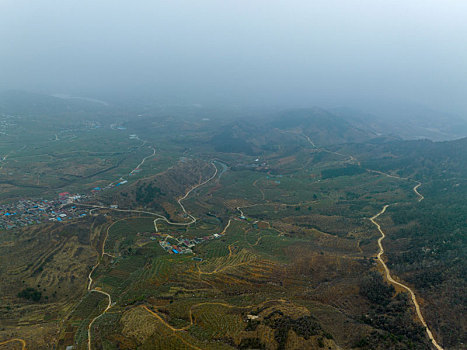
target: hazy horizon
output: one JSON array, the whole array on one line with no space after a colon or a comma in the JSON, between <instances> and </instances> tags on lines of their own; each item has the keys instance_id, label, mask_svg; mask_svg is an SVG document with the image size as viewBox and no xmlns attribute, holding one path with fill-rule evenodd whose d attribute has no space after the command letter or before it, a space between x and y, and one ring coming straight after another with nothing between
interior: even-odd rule
<instances>
[{"instance_id":1,"label":"hazy horizon","mask_svg":"<svg viewBox=\"0 0 467 350\"><path fill-rule=\"evenodd\" d=\"M362 1L347 3L336 1L293 2L239 1L220 2L212 1L130 2L118 1L101 1L59 2L50 0L35 2L6 0L0 3L0 36L4 52L0 59L0 90L17 89L53 94L66 94L105 99L126 97L185 103L293 106L345 106L358 107L367 104L408 103L467 116L467 48L465 44L467 3L460 1L423 1L402 2Z\"/></svg>"}]
</instances>

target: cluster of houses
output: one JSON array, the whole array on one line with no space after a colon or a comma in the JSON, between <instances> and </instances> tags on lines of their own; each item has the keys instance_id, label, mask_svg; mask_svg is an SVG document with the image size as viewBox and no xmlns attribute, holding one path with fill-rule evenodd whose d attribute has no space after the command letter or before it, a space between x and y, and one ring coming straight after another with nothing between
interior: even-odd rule
<instances>
[{"instance_id":1,"label":"cluster of houses","mask_svg":"<svg viewBox=\"0 0 467 350\"><path fill-rule=\"evenodd\" d=\"M0 205L0 229L9 229L31 225L41 223L48 221L61 222L85 216L87 215L89 208L77 206L72 204L90 199L101 191L126 184L129 181L121 179L115 183L112 183L103 188L97 187L93 188L88 195L82 194L72 194L68 192L59 193L57 199L48 200L44 199L20 200L16 202L2 205Z\"/></svg>"},{"instance_id":2,"label":"cluster of houses","mask_svg":"<svg viewBox=\"0 0 467 350\"><path fill-rule=\"evenodd\" d=\"M0 229L9 229L31 225L51 221L61 222L87 215L88 209L72 205L74 203L86 198L86 196L64 192L59 194L58 199L50 200L41 199L33 200L20 200L16 202L3 205L0 205Z\"/></svg>"},{"instance_id":3,"label":"cluster of houses","mask_svg":"<svg viewBox=\"0 0 467 350\"><path fill-rule=\"evenodd\" d=\"M269 170L269 166L267 162L258 158L257 158L252 162L251 162L244 164L240 164L236 167L241 168L251 169L259 171L265 171Z\"/></svg>"},{"instance_id":4,"label":"cluster of houses","mask_svg":"<svg viewBox=\"0 0 467 350\"><path fill-rule=\"evenodd\" d=\"M191 243L187 240L184 241L171 244L171 243L165 240L160 240L159 243L163 249L167 252L171 254L188 254L193 253L192 249L191 248L196 244Z\"/></svg>"},{"instance_id":5,"label":"cluster of houses","mask_svg":"<svg viewBox=\"0 0 467 350\"><path fill-rule=\"evenodd\" d=\"M172 254L192 254L193 252L192 248L198 244L214 239L221 237L221 234L214 234L202 237L192 239L188 239L183 237L173 237L172 235L168 234L153 233L152 240L158 240L160 245L167 253Z\"/></svg>"},{"instance_id":6,"label":"cluster of houses","mask_svg":"<svg viewBox=\"0 0 467 350\"><path fill-rule=\"evenodd\" d=\"M48 200L44 199L22 200L12 203L0 205L0 229L10 229L20 227L51 221L60 222L80 217L86 216L90 208L85 208L71 204L87 200L101 192L116 187L127 184L129 180L121 179L111 183L104 187L95 187L90 191L89 195L79 194L72 194L68 192L59 193L57 199ZM137 173L139 169L131 171L130 175ZM93 126L98 125L94 123L89 124Z\"/></svg>"}]
</instances>

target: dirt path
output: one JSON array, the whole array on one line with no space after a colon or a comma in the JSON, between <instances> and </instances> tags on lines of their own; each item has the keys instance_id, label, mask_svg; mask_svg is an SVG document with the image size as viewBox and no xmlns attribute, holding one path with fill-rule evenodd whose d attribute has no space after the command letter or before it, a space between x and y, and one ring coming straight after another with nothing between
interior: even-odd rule
<instances>
[{"instance_id":1,"label":"dirt path","mask_svg":"<svg viewBox=\"0 0 467 350\"><path fill-rule=\"evenodd\" d=\"M192 191L206 184L216 177L218 170L214 163L212 161L211 163L215 170L214 174L209 178L203 182L196 185L186 192L186 194L182 197L177 200L178 203L185 215L187 215L191 220L190 222L186 223L178 223L172 222L165 217L158 214L158 218L154 220L154 224L156 232L158 232L157 223L157 221L162 220L171 225L187 226L192 224L196 222L197 218L187 212L186 209L182 203L182 201L186 199Z\"/></svg>"},{"instance_id":2,"label":"dirt path","mask_svg":"<svg viewBox=\"0 0 467 350\"><path fill-rule=\"evenodd\" d=\"M110 228L116 223L124 219L121 219L114 222L107 228L102 247L101 253L99 259L97 263L90 272L88 276L89 283L87 288L89 292L96 292L105 295L108 299L108 304L102 313L92 319L88 326L88 350L92 350L91 349L92 326L96 320L105 314L112 306L112 300L110 294L99 289L91 289L93 281L92 275L95 270L100 264L101 259L105 254L105 244L108 237Z\"/></svg>"},{"instance_id":3,"label":"dirt path","mask_svg":"<svg viewBox=\"0 0 467 350\"><path fill-rule=\"evenodd\" d=\"M88 326L88 350L91 350L91 332L92 326L96 320L103 316L112 306L111 296L107 293L103 291L97 289L93 289L89 291L91 292L95 292L100 293L108 297L108 304L102 313L92 319Z\"/></svg>"},{"instance_id":4,"label":"dirt path","mask_svg":"<svg viewBox=\"0 0 467 350\"><path fill-rule=\"evenodd\" d=\"M169 324L161 317L155 312L149 309L147 306L144 305L140 307L142 308L153 316L155 317L167 327L174 332L174 335L183 342L183 343L196 350L202 350L202 349L190 343L182 337L177 334L175 334L179 331L180 331L188 329L191 325L191 324L185 327L181 328L175 328L173 327ZM191 308L190 311L191 313Z\"/></svg>"},{"instance_id":5,"label":"dirt path","mask_svg":"<svg viewBox=\"0 0 467 350\"><path fill-rule=\"evenodd\" d=\"M181 202L187 198L192 191L204 185L209 182L214 178L215 178L218 172L218 170L214 163L212 161L211 164L214 167L215 171L213 175L209 178L203 182L198 184L193 187L188 191L187 191L185 195L179 199L177 201L185 214L186 214L196 221L196 218L195 218L187 212L185 208L182 204Z\"/></svg>"},{"instance_id":6,"label":"dirt path","mask_svg":"<svg viewBox=\"0 0 467 350\"><path fill-rule=\"evenodd\" d=\"M380 215L384 214L389 205L385 205L379 213L370 218L370 220L377 228L381 235L381 236L378 240L379 252L377 255L378 260L384 268L386 277L388 281L394 285L402 288L409 292L412 300L415 307L417 316L424 327L426 331L429 338L434 346L438 350L444 350L436 341L431 331L426 323L422 314L415 294L411 288L406 285L395 280L392 277L389 269L386 264L382 258L382 256L384 253L384 249L382 243L383 240L386 236L380 225L375 221ZM423 195L422 197L419 201L423 199ZM416 188L413 189L416 191ZM418 187L419 185L415 186Z\"/></svg>"},{"instance_id":7,"label":"dirt path","mask_svg":"<svg viewBox=\"0 0 467 350\"><path fill-rule=\"evenodd\" d=\"M177 200L182 210L191 220L188 222L180 223L171 221L166 217L160 214L143 210L125 209L112 208L104 206L88 204L80 203L75 203L75 205L89 207L94 208L91 210L103 209L121 212L136 213L146 214L158 217L154 221L155 230L158 232L157 221L161 220L166 222L167 224L172 225L187 226L192 224L196 222L197 218L187 212L186 209L181 202L188 197L191 192L201 186L204 185L210 181L216 176L218 171L216 166L212 163L215 169L215 171L213 175L205 181L191 188L184 196Z\"/></svg>"},{"instance_id":8,"label":"dirt path","mask_svg":"<svg viewBox=\"0 0 467 350\"><path fill-rule=\"evenodd\" d=\"M194 325L193 314L192 316L193 309L203 305L217 305L229 308L247 309L250 308L258 307L263 304L271 302L278 302L283 303L287 301L284 299L275 299L269 300L263 302L258 305L239 306L221 302L204 302L192 305L189 309L189 314L190 324L184 327L180 328L175 328L172 326L157 313L150 309L145 305L139 306L158 319L160 321L168 328L175 332L184 331L188 329Z\"/></svg>"},{"instance_id":9,"label":"dirt path","mask_svg":"<svg viewBox=\"0 0 467 350\"><path fill-rule=\"evenodd\" d=\"M418 201L421 202L424 198L425 197L418 192L418 188L421 186L421 182L418 182L416 186L413 187L413 191L417 194L418 198Z\"/></svg>"},{"instance_id":10,"label":"dirt path","mask_svg":"<svg viewBox=\"0 0 467 350\"><path fill-rule=\"evenodd\" d=\"M152 148L153 152L153 153L148 156L144 157L140 163L138 164L136 168L135 168L129 173L130 175L134 173L139 170L146 160L147 159L151 157L155 156L156 152L156 150L155 148L151 146L150 148Z\"/></svg>"},{"instance_id":11,"label":"dirt path","mask_svg":"<svg viewBox=\"0 0 467 350\"><path fill-rule=\"evenodd\" d=\"M218 234L223 235L224 235L229 227L231 223L232 218L231 220L230 218L227 224L223 230L223 231Z\"/></svg>"},{"instance_id":12,"label":"dirt path","mask_svg":"<svg viewBox=\"0 0 467 350\"><path fill-rule=\"evenodd\" d=\"M12 338L14 339L5 340L7 341L0 342L0 345L4 345L13 342L20 342L22 346L22 350L26 350L26 341L20 338Z\"/></svg>"},{"instance_id":13,"label":"dirt path","mask_svg":"<svg viewBox=\"0 0 467 350\"><path fill-rule=\"evenodd\" d=\"M332 151L325 148L316 146L314 142L312 141L310 137L302 133L301 135L305 137L310 144L311 144L313 148L315 148L319 151L337 155L342 157L347 158L344 162L349 163L355 162L356 163L359 165L360 165L360 163L355 157L351 155L347 155L337 152Z\"/></svg>"},{"instance_id":14,"label":"dirt path","mask_svg":"<svg viewBox=\"0 0 467 350\"><path fill-rule=\"evenodd\" d=\"M312 141L310 137L304 134L302 134L313 147L316 147L315 143Z\"/></svg>"},{"instance_id":15,"label":"dirt path","mask_svg":"<svg viewBox=\"0 0 467 350\"><path fill-rule=\"evenodd\" d=\"M104 255L107 255L113 258L114 258L114 256L110 254L105 252L105 246L107 239L109 235L109 231L112 226L121 221L131 219L129 218L123 218L113 222L113 223L108 226L106 230L106 234L103 241L100 256L98 259L97 263L92 269L88 275L88 282L89 280L88 287L87 286L88 291L91 291L91 287L93 282L92 275L96 268L100 265L100 261Z\"/></svg>"},{"instance_id":16,"label":"dirt path","mask_svg":"<svg viewBox=\"0 0 467 350\"><path fill-rule=\"evenodd\" d=\"M420 203L423 199L424 201L424 196L418 192L418 188L423 184L419 181L418 181L408 178L390 174L386 173L376 170L369 169L365 169L366 171L379 174L382 175L392 178L403 180L416 182L416 184L413 188L414 193L417 195L418 199L418 200Z\"/></svg>"}]
</instances>

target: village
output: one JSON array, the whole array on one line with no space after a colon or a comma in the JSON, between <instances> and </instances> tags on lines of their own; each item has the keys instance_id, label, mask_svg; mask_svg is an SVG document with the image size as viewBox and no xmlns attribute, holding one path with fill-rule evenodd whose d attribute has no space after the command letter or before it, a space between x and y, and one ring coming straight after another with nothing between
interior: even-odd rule
<instances>
[{"instance_id":1,"label":"village","mask_svg":"<svg viewBox=\"0 0 467 350\"><path fill-rule=\"evenodd\" d=\"M90 190L89 194L72 194L68 192L63 192L58 194L58 198L52 199L23 199L13 203L0 205L0 230L6 230L48 222L65 222L86 216L90 213L90 208L79 204L82 202L86 202L95 197L101 192L127 184L129 181L121 177L119 180L110 183L106 186L102 187L95 187ZM175 237L167 233L163 234L158 232L144 232L137 234L143 242L156 241L169 254L193 254L192 248L196 245L207 241L222 237L222 234L213 234L191 239L180 237ZM144 158L142 162L127 175L133 176L141 171L141 166L146 158L153 156L153 154ZM136 134L132 134L129 138L139 140ZM118 205L109 205L109 209L117 209ZM246 219L242 215L240 219ZM93 124L91 126L98 127ZM259 159L255 161L258 163Z\"/></svg>"},{"instance_id":2,"label":"village","mask_svg":"<svg viewBox=\"0 0 467 350\"><path fill-rule=\"evenodd\" d=\"M71 194L67 192L59 193L58 199L48 200L44 199L26 200L20 200L16 202L8 204L0 205L0 229L10 229L52 221L55 222L61 222L85 216L87 215L88 209L78 207L72 204L88 198L85 195Z\"/></svg>"},{"instance_id":3,"label":"village","mask_svg":"<svg viewBox=\"0 0 467 350\"><path fill-rule=\"evenodd\" d=\"M102 189L97 187L92 189L90 195L78 194L72 194L68 192L59 193L57 199L25 199L12 203L0 205L0 230L8 230L16 228L48 222L66 222L74 219L81 218L88 215L90 209L79 205L80 202L89 200L99 192L106 189L126 183L126 181L122 181L115 184L111 184ZM217 233L191 239L180 237L175 237L169 233L151 232L143 232L136 234L144 241L157 241L160 246L169 254L193 254L192 248L196 245L204 242L222 237L222 234ZM117 205L111 205L110 208L117 208ZM246 219L242 215L240 219Z\"/></svg>"},{"instance_id":4,"label":"village","mask_svg":"<svg viewBox=\"0 0 467 350\"><path fill-rule=\"evenodd\" d=\"M86 216L89 212L89 208L72 204L90 200L100 192L106 190L126 184L129 181L122 179L118 181L110 184L103 188L97 187L93 188L88 195L84 194L71 194L68 192L59 193L57 199L23 199L16 202L0 205L0 229L10 229L32 225L42 223L49 221L56 222L62 222ZM116 208L116 205L111 205L110 208Z\"/></svg>"}]
</instances>

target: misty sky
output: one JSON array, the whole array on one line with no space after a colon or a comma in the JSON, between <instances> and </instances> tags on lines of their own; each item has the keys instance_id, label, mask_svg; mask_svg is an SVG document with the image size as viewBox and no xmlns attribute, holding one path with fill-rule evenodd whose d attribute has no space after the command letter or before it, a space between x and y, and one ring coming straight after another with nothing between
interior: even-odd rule
<instances>
[{"instance_id":1,"label":"misty sky","mask_svg":"<svg viewBox=\"0 0 467 350\"><path fill-rule=\"evenodd\" d=\"M255 0L171 1L67 0L0 0L0 89L21 89L51 93L63 93L93 97L143 96L161 100L168 99L185 103L220 103L266 105L349 105L356 101L409 100L442 110L467 114L467 1L433 0L386 1L370 0L361 1L305 0L301 1Z\"/></svg>"}]
</instances>

